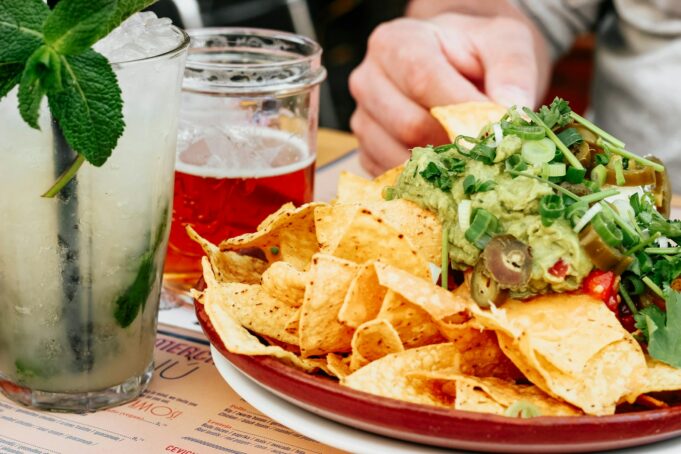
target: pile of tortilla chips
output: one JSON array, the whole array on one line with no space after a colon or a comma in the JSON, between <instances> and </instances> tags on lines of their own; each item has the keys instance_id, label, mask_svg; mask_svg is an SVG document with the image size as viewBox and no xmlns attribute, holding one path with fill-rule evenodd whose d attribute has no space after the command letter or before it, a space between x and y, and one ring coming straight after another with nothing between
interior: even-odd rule
<instances>
[{"instance_id":1,"label":"pile of tortilla chips","mask_svg":"<svg viewBox=\"0 0 681 454\"><path fill-rule=\"evenodd\" d=\"M383 201L382 188L394 184L402 169L394 169L372 181L342 173L337 198L332 204L312 203L297 207L287 204L260 224L256 232L224 240L218 248L189 229L190 236L204 248L203 268L206 290L194 292L230 353L272 356L307 372L337 378L342 385L384 397L447 408L514 416L518 406L532 407L541 416L612 415L619 404L635 402L644 393L681 389L681 371L646 358L639 345L604 304L585 295L565 294L547 295L527 301L509 301L500 308L482 310L470 299L467 283L450 292L436 285L440 259L441 225L435 215L406 200ZM254 247L262 251L260 258L239 254ZM663 407L664 402L648 397L644 402ZM490 112L484 111L485 123Z\"/></svg>"}]
</instances>

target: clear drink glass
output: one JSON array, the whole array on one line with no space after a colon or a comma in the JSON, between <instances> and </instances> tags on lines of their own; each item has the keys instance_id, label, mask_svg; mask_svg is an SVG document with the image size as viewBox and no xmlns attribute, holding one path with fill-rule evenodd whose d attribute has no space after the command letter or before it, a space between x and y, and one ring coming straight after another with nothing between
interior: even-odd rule
<instances>
[{"instance_id":1,"label":"clear drink glass","mask_svg":"<svg viewBox=\"0 0 681 454\"><path fill-rule=\"evenodd\" d=\"M158 55L112 64L122 90L126 129L109 161L101 168L84 165L70 184L54 199L39 197L75 159L44 103L40 117L40 131L32 129L21 120L16 105L16 89L0 102L0 193L0 286L0 389L6 396L27 406L50 410L82 412L113 406L137 397L151 380L161 278L171 214L180 88L189 38L182 30L172 27L171 50Z\"/></svg>"},{"instance_id":2,"label":"clear drink glass","mask_svg":"<svg viewBox=\"0 0 681 454\"><path fill-rule=\"evenodd\" d=\"M201 249L186 235L185 226L190 225L202 236L217 244L225 238L253 231L264 218L285 203L292 202L297 205L312 201L319 105L319 84L326 78L326 70L321 66L321 46L308 38L283 32L257 29L216 28L190 31L191 40L182 92L172 225L164 277L168 298L183 298L185 290L195 284L200 275Z\"/></svg>"}]
</instances>

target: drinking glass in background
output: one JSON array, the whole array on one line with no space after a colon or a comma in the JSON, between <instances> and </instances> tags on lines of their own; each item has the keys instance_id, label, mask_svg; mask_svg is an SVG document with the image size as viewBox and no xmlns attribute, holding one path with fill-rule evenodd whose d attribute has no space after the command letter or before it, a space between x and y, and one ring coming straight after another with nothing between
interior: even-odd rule
<instances>
[{"instance_id":1,"label":"drinking glass in background","mask_svg":"<svg viewBox=\"0 0 681 454\"><path fill-rule=\"evenodd\" d=\"M142 393L151 379L161 281L170 218L181 81L189 38L184 32L151 13L141 13L131 17L94 47L111 61L121 88L126 128L108 162L100 168L85 164L55 199L40 196L76 158L43 101L40 114L40 130L30 128L22 120L17 109L17 88L0 101L0 191L0 287L0 392L25 405L41 409L78 412L92 411L130 401Z\"/></svg>"},{"instance_id":2,"label":"drinking glass in background","mask_svg":"<svg viewBox=\"0 0 681 454\"><path fill-rule=\"evenodd\" d=\"M325 79L326 71L321 65L321 48L317 43L305 37L278 31L242 28L209 28L190 31L191 41L183 86L178 140L173 214L167 259L164 271L164 301L171 306L188 298L186 290L196 283L201 274L200 259L203 254L201 248L186 235L185 226L190 225L202 236L216 244L226 238L254 231L260 222L286 202L301 204L312 200L319 105L319 84Z\"/></svg>"}]
</instances>

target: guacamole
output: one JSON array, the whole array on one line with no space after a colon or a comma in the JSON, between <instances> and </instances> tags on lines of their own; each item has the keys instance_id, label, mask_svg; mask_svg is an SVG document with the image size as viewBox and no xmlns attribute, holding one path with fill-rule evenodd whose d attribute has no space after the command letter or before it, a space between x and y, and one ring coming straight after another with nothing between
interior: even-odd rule
<instances>
[{"instance_id":1,"label":"guacamole","mask_svg":"<svg viewBox=\"0 0 681 454\"><path fill-rule=\"evenodd\" d=\"M495 156L486 162L461 155L455 146L443 151L433 147L415 148L393 191L394 196L412 201L429 210L437 213L448 233L450 262L453 268L463 270L475 266L482 250L466 238L465 232L468 222L459 222L459 206L464 200L469 200L471 211L482 208L493 215L499 222L499 233L508 233L530 246L532 265L530 279L526 287L517 292L518 296L542 293L549 291L562 292L574 290L580 287L582 280L592 269L592 263L580 245L579 238L566 219L558 219L549 226L545 226L539 213L540 198L554 194L552 187L538 179L514 176L507 172L505 160L520 152L523 141L515 135L507 135L497 147ZM428 169L454 169L434 184ZM530 167L524 171L537 175L540 169Z\"/></svg>"}]
</instances>

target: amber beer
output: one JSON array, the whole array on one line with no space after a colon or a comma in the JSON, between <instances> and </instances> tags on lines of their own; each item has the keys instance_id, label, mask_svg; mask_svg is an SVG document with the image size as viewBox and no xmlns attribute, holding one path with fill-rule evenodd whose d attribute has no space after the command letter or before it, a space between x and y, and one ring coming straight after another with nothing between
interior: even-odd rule
<instances>
[{"instance_id":1,"label":"amber beer","mask_svg":"<svg viewBox=\"0 0 681 454\"><path fill-rule=\"evenodd\" d=\"M185 228L189 224L203 237L218 245L225 238L255 231L259 223L285 203L292 202L297 205L311 201L313 193L314 154L309 153L306 143L281 131L252 127L251 140L244 138L244 131L240 131L238 144L230 143L229 149L221 150L223 156L240 154L240 158L222 161L208 158L209 154L215 156L215 150L208 150L202 140L178 154L175 177L175 191L171 230L167 257L164 271L166 284L177 289L183 289L195 284L201 274L200 261L203 254L202 249L187 236Z\"/></svg>"}]
</instances>

